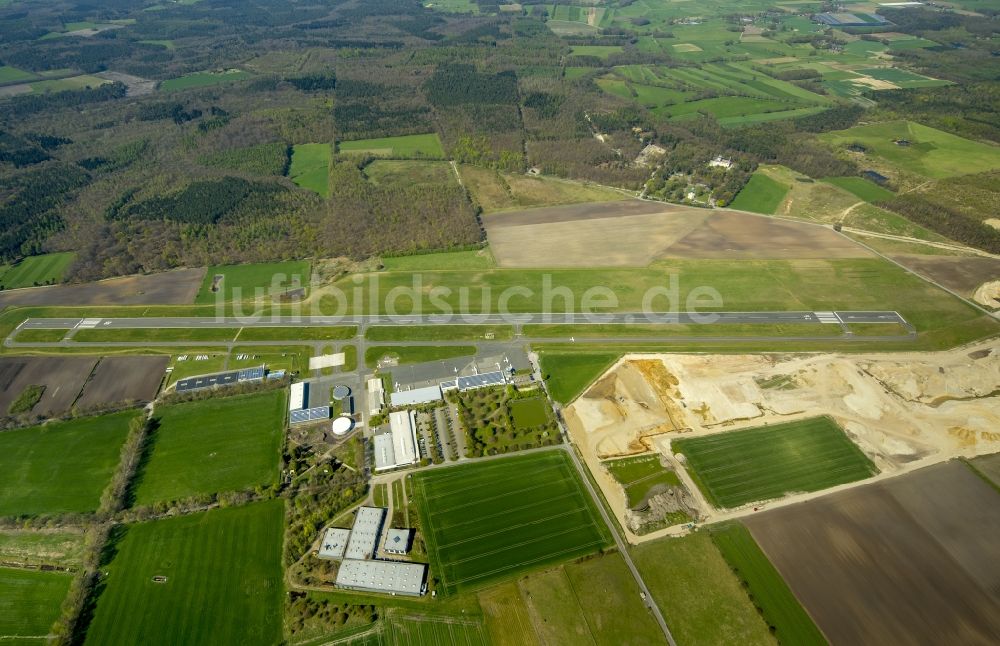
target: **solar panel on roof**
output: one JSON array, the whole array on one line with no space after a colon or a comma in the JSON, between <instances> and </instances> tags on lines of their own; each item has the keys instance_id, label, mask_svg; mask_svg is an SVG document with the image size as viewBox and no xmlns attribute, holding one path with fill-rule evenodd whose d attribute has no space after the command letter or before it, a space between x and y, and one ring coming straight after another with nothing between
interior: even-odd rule
<instances>
[{"instance_id":1,"label":"solar panel on roof","mask_svg":"<svg viewBox=\"0 0 1000 646\"><path fill-rule=\"evenodd\" d=\"M296 410L290 412L290 424L300 424L320 420L329 419L330 415L330 406L321 406L312 408Z\"/></svg>"},{"instance_id":2,"label":"solar panel on roof","mask_svg":"<svg viewBox=\"0 0 1000 646\"><path fill-rule=\"evenodd\" d=\"M243 369L238 372L237 381L258 381L264 378L264 367L251 368Z\"/></svg>"},{"instance_id":3,"label":"solar panel on roof","mask_svg":"<svg viewBox=\"0 0 1000 646\"><path fill-rule=\"evenodd\" d=\"M460 377L457 380L458 389L463 390L505 384L506 382L503 372L498 371L475 375Z\"/></svg>"}]
</instances>

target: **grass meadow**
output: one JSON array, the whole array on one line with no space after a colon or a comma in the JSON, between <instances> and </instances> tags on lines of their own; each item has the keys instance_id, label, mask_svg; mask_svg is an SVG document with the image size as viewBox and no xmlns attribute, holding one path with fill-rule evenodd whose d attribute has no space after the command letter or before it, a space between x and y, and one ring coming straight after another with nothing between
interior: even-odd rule
<instances>
[{"instance_id":1,"label":"grass meadow","mask_svg":"<svg viewBox=\"0 0 1000 646\"><path fill-rule=\"evenodd\" d=\"M465 185L476 202L488 213L537 207L590 202L618 201L629 197L630 193L594 184L551 177L508 174L489 169L462 164L460 171Z\"/></svg>"},{"instance_id":2,"label":"grass meadow","mask_svg":"<svg viewBox=\"0 0 1000 646\"><path fill-rule=\"evenodd\" d=\"M582 393L588 385L615 362L620 355L616 353L581 353L577 354L545 353L540 356L542 374L546 380L549 393L554 400L565 404L569 403Z\"/></svg>"},{"instance_id":3,"label":"grass meadow","mask_svg":"<svg viewBox=\"0 0 1000 646\"><path fill-rule=\"evenodd\" d=\"M485 249L468 250L399 256L391 256L383 257L381 261L384 271L391 272L407 272L433 270L458 270L491 269L496 267L495 261L489 251Z\"/></svg>"},{"instance_id":4,"label":"grass meadow","mask_svg":"<svg viewBox=\"0 0 1000 646\"><path fill-rule=\"evenodd\" d=\"M138 415L137 410L51 423L39 426L0 432L0 506L0 516L91 512L97 510L101 494L108 483L119 461L120 448L127 436L130 420Z\"/></svg>"},{"instance_id":5,"label":"grass meadow","mask_svg":"<svg viewBox=\"0 0 1000 646\"><path fill-rule=\"evenodd\" d=\"M366 329L365 338L371 341L429 341L452 340L484 340L488 335L491 339L502 340L508 340L513 338L513 327L508 325L450 324L448 325L432 325L410 326L393 325L383 326L371 326Z\"/></svg>"},{"instance_id":6,"label":"grass meadow","mask_svg":"<svg viewBox=\"0 0 1000 646\"><path fill-rule=\"evenodd\" d=\"M643 501L651 490L658 485L675 486L680 486L680 481L677 475L673 471L662 466L658 455L646 455L642 456L607 461L602 464L622 486L625 491L629 506L634 507Z\"/></svg>"},{"instance_id":7,"label":"grass meadow","mask_svg":"<svg viewBox=\"0 0 1000 646\"><path fill-rule=\"evenodd\" d=\"M309 144L297 144L293 148L288 174L289 178L298 186L315 192L325 198L329 196L329 169L331 161L331 146L327 143L311 143Z\"/></svg>"},{"instance_id":8,"label":"grass meadow","mask_svg":"<svg viewBox=\"0 0 1000 646\"><path fill-rule=\"evenodd\" d=\"M219 275L223 277L218 287L222 292L224 301L241 300L254 300L258 295L267 296L277 277L277 287L284 288L299 285L305 287L310 282L310 261L289 261L275 263L260 263L233 265L217 265L209 267L202 285L195 299L195 304L215 304L219 297L218 292L212 291L215 276ZM297 276L297 283L292 282Z\"/></svg>"},{"instance_id":9,"label":"grass meadow","mask_svg":"<svg viewBox=\"0 0 1000 646\"><path fill-rule=\"evenodd\" d=\"M5 644L19 645L49 643L44 638L60 614L61 604L69 589L73 575L61 572L0 568L0 641Z\"/></svg>"},{"instance_id":10,"label":"grass meadow","mask_svg":"<svg viewBox=\"0 0 1000 646\"><path fill-rule=\"evenodd\" d=\"M743 430L722 432L708 436L674 440L671 445L671 451L685 455L688 472L710 502L719 508L734 508L749 503L776 498L788 493L817 491L837 485L864 479L877 473L878 469L829 416L809 419Z\"/></svg>"},{"instance_id":11,"label":"grass meadow","mask_svg":"<svg viewBox=\"0 0 1000 646\"><path fill-rule=\"evenodd\" d=\"M76 254L72 252L60 252L28 257L13 265L0 266L0 285L5 289L13 289L61 282L65 271L75 258Z\"/></svg>"},{"instance_id":12,"label":"grass meadow","mask_svg":"<svg viewBox=\"0 0 1000 646\"><path fill-rule=\"evenodd\" d=\"M413 475L413 488L418 502L436 589L445 595L468 591L539 568L592 553L608 545L611 539L568 456L562 450L556 450L423 472Z\"/></svg>"},{"instance_id":13,"label":"grass meadow","mask_svg":"<svg viewBox=\"0 0 1000 646\"><path fill-rule=\"evenodd\" d=\"M839 187L851 193L860 199L870 202L883 201L891 200L895 195L893 192L865 179L858 177L829 177L822 180Z\"/></svg>"},{"instance_id":14,"label":"grass meadow","mask_svg":"<svg viewBox=\"0 0 1000 646\"><path fill-rule=\"evenodd\" d=\"M679 538L670 537L641 544L631 550L633 559L649 589L653 599L667 619L672 633L679 644L775 644L774 640L738 579L713 543L708 533L701 531Z\"/></svg>"},{"instance_id":15,"label":"grass meadow","mask_svg":"<svg viewBox=\"0 0 1000 646\"><path fill-rule=\"evenodd\" d=\"M788 187L766 175L759 173L755 173L750 180L731 202L730 208L764 214L774 214L784 199L788 191Z\"/></svg>"},{"instance_id":16,"label":"grass meadow","mask_svg":"<svg viewBox=\"0 0 1000 646\"><path fill-rule=\"evenodd\" d=\"M434 159L444 159L444 152L437 133L421 134L337 142L337 152L344 154L365 154L382 157Z\"/></svg>"},{"instance_id":17,"label":"grass meadow","mask_svg":"<svg viewBox=\"0 0 1000 646\"><path fill-rule=\"evenodd\" d=\"M780 643L824 646L827 641L794 595L777 570L770 562L745 527L735 522L711 527L712 540L736 574L745 584L751 597L759 608L764 619L773 630Z\"/></svg>"},{"instance_id":18,"label":"grass meadow","mask_svg":"<svg viewBox=\"0 0 1000 646\"><path fill-rule=\"evenodd\" d=\"M85 640L86 645L112 644L241 646L249 644L276 644L282 641L282 619L283 589L281 555L284 508L280 499L233 508L221 509L127 526L114 545L111 562L101 568L107 572ZM164 582L153 582L153 576L167 577Z\"/></svg>"},{"instance_id":19,"label":"grass meadow","mask_svg":"<svg viewBox=\"0 0 1000 646\"><path fill-rule=\"evenodd\" d=\"M473 346L397 346L385 345L367 347L365 353L365 362L367 366L372 367L382 358L387 356L396 358L399 364L406 364L428 362L475 355L477 349Z\"/></svg>"},{"instance_id":20,"label":"grass meadow","mask_svg":"<svg viewBox=\"0 0 1000 646\"><path fill-rule=\"evenodd\" d=\"M206 87L223 83L251 78L253 74L239 70L227 70L218 72L212 71L195 73L162 81L159 86L160 91L169 92L197 88Z\"/></svg>"},{"instance_id":21,"label":"grass meadow","mask_svg":"<svg viewBox=\"0 0 1000 646\"><path fill-rule=\"evenodd\" d=\"M221 398L158 407L156 413L160 426L153 433L148 461L140 468L134 493L135 503L139 505L182 499L192 496L245 489L274 482L278 473L279 454L283 433L286 398L283 389L262 394Z\"/></svg>"}]
</instances>

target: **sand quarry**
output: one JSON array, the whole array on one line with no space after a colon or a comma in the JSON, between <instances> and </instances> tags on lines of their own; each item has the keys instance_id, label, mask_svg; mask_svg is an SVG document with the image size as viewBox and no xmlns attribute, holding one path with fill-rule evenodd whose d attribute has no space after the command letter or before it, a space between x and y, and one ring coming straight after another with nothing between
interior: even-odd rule
<instances>
[{"instance_id":1,"label":"sand quarry","mask_svg":"<svg viewBox=\"0 0 1000 646\"><path fill-rule=\"evenodd\" d=\"M773 355L629 355L624 357L563 412L570 432L618 516L625 519L625 503L621 488L599 464L604 459L653 451L669 456L670 440L681 434L708 434L821 415L831 415L887 477L917 467L959 456L971 456L1000 451L1000 346L992 343L947 352L855 355L825 354ZM705 504L705 519L722 517Z\"/></svg>"}]
</instances>

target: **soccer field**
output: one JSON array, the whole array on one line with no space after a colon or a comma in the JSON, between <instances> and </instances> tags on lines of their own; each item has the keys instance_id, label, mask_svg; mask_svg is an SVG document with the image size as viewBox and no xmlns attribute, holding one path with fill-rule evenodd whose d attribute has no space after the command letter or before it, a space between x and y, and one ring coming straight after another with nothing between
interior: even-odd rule
<instances>
[{"instance_id":1,"label":"soccer field","mask_svg":"<svg viewBox=\"0 0 1000 646\"><path fill-rule=\"evenodd\" d=\"M136 504L142 505L185 498L196 495L238 490L272 483L277 477L280 447L283 432L286 397L283 389L262 394L213 399L160 407L155 416L161 423L152 435L152 450L148 463L140 470L135 495Z\"/></svg>"},{"instance_id":2,"label":"soccer field","mask_svg":"<svg viewBox=\"0 0 1000 646\"><path fill-rule=\"evenodd\" d=\"M283 501L277 500L132 525L116 543L114 560L102 569L108 572L105 589L99 594L92 623L87 632L86 644L207 645L211 646L273 644L281 642L283 584L281 564ZM165 581L154 581L152 577L165 577Z\"/></svg>"},{"instance_id":3,"label":"soccer field","mask_svg":"<svg viewBox=\"0 0 1000 646\"><path fill-rule=\"evenodd\" d=\"M722 508L733 508L748 503L776 498L788 493L817 491L834 486L863 479L876 474L878 469L828 416L793 422L674 441L671 446L672 452L685 455L688 472L712 504Z\"/></svg>"},{"instance_id":4,"label":"soccer field","mask_svg":"<svg viewBox=\"0 0 1000 646\"><path fill-rule=\"evenodd\" d=\"M611 540L567 455L561 449L523 456L465 465L415 474L413 480L432 565L432 576L438 580L437 589L442 595L467 591L526 571L588 554L610 544Z\"/></svg>"},{"instance_id":5,"label":"soccer field","mask_svg":"<svg viewBox=\"0 0 1000 646\"><path fill-rule=\"evenodd\" d=\"M97 509L101 493L110 479L118 463L120 448L128 432L129 422L138 412L128 412L50 423L43 426L7 431L0 434L0 516L48 513L88 512Z\"/></svg>"}]
</instances>

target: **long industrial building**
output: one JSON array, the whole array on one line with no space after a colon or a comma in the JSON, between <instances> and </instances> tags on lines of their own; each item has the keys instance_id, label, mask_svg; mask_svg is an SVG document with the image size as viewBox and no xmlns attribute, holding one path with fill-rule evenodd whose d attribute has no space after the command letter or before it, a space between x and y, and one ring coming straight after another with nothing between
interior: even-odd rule
<instances>
[{"instance_id":1,"label":"long industrial building","mask_svg":"<svg viewBox=\"0 0 1000 646\"><path fill-rule=\"evenodd\" d=\"M421 596L426 590L427 564L397 561L346 559L340 563L335 584L339 588L396 595Z\"/></svg>"},{"instance_id":2,"label":"long industrial building","mask_svg":"<svg viewBox=\"0 0 1000 646\"><path fill-rule=\"evenodd\" d=\"M411 410L391 412L389 418L391 432L375 435L375 470L380 471L415 464L420 458L416 433L416 412Z\"/></svg>"}]
</instances>

